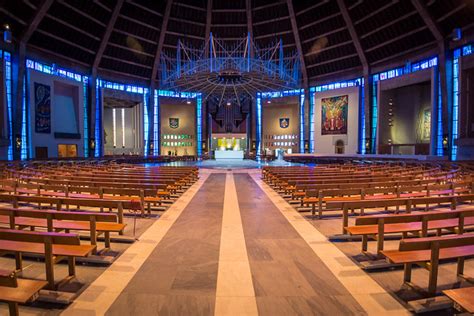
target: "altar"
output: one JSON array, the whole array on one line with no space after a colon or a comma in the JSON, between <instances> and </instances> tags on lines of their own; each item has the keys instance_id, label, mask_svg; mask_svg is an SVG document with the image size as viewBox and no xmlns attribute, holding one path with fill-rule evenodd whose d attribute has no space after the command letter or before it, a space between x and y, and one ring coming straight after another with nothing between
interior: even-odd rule
<instances>
[{"instance_id":1,"label":"altar","mask_svg":"<svg viewBox=\"0 0 474 316\"><path fill-rule=\"evenodd\" d=\"M216 160L221 159L237 159L244 160L244 153L246 149L247 143L246 135L242 133L229 133L221 134L215 133L217 134L213 134L211 145L211 149L214 153L214 157Z\"/></svg>"},{"instance_id":2,"label":"altar","mask_svg":"<svg viewBox=\"0 0 474 316\"><path fill-rule=\"evenodd\" d=\"M221 159L244 159L244 151L240 150L216 150L214 155L216 160Z\"/></svg>"}]
</instances>

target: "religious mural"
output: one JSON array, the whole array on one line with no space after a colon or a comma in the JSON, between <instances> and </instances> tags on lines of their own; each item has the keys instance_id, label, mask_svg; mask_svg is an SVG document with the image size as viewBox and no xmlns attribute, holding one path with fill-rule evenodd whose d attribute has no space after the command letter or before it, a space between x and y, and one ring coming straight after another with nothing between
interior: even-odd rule
<instances>
[{"instance_id":1,"label":"religious mural","mask_svg":"<svg viewBox=\"0 0 474 316\"><path fill-rule=\"evenodd\" d=\"M34 82L35 107L35 133L44 133L48 134L51 133L51 87L48 85L41 84Z\"/></svg>"},{"instance_id":2,"label":"religious mural","mask_svg":"<svg viewBox=\"0 0 474 316\"><path fill-rule=\"evenodd\" d=\"M321 98L321 115L322 119L321 130L321 135L334 135L347 134L348 105L348 95L341 96L337 96L328 98Z\"/></svg>"}]
</instances>

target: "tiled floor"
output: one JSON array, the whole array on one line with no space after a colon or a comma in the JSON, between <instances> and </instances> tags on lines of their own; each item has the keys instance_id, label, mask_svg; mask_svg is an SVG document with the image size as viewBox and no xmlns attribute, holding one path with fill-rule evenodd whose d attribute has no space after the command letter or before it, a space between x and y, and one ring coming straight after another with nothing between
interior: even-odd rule
<instances>
[{"instance_id":1,"label":"tiled floor","mask_svg":"<svg viewBox=\"0 0 474 316\"><path fill-rule=\"evenodd\" d=\"M233 170L201 169L199 181L192 187L140 236L140 240L129 247L114 264L101 273L63 314L68 315L296 315L358 315L407 314L402 297L398 297L397 284L401 284L400 271L369 275L359 267L355 258L359 246L358 242L333 243L326 238L340 229L340 217L327 220L308 220L261 181L259 169ZM59 311L32 307L21 309L33 315L56 315Z\"/></svg>"}]
</instances>

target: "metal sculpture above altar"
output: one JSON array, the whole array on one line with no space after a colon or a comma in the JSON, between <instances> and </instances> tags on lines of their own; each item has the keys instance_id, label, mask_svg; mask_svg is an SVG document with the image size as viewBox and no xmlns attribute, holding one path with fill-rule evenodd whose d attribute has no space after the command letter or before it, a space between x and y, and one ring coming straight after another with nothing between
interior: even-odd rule
<instances>
[{"instance_id":1,"label":"metal sculpture above altar","mask_svg":"<svg viewBox=\"0 0 474 316\"><path fill-rule=\"evenodd\" d=\"M281 40L267 47L260 47L248 36L234 41L220 40L214 37L211 33L203 48L198 49L187 46L183 41L178 40L175 56L161 55L161 86L167 89L181 91L198 91L203 93L207 98L211 96L218 100L218 106L236 102L239 107L242 100L249 97L254 98L257 92L281 91L294 89L300 86L301 75L299 61L299 57L296 52L286 56L284 54L283 44Z\"/></svg>"}]
</instances>

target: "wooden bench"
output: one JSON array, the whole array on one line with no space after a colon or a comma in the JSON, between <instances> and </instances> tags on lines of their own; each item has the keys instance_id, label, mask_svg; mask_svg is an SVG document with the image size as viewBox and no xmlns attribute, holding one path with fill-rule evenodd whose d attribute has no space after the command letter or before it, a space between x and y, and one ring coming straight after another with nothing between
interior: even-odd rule
<instances>
[{"instance_id":1,"label":"wooden bench","mask_svg":"<svg viewBox=\"0 0 474 316\"><path fill-rule=\"evenodd\" d=\"M316 211L316 204L318 207L318 217L321 218L323 210L323 204L331 202L332 207L339 202L342 202L366 200L377 199L375 200L401 198L410 198L438 196L448 196L458 194L466 194L471 192L471 189L463 186L457 186L454 183L443 185L430 185L401 187L365 188L318 190L317 197L308 197L303 199L301 203L312 205L312 216L314 216ZM325 209L328 209L327 204Z\"/></svg>"},{"instance_id":2,"label":"wooden bench","mask_svg":"<svg viewBox=\"0 0 474 316\"><path fill-rule=\"evenodd\" d=\"M443 228L452 231L456 229L458 233L463 233L466 226L470 226L474 225L474 210L452 210L448 211L421 212L406 214L390 214L361 216L356 218L355 222L355 226L346 227L345 231L351 235L362 236L362 252L366 252L368 245L368 237L373 236L377 241L377 255L384 249L384 237L388 234L403 234L404 239L410 233L419 233L420 236L425 237L428 235L428 231L436 230L439 236Z\"/></svg>"},{"instance_id":3,"label":"wooden bench","mask_svg":"<svg viewBox=\"0 0 474 316\"><path fill-rule=\"evenodd\" d=\"M118 221L119 223L123 224L124 209L141 210L142 208L140 201L127 200L103 199L70 198L54 197L36 196L16 195L0 194L0 202L4 202L12 204L14 208L18 208L20 202L33 203L37 203L40 209L42 204L49 205L56 205L56 210L62 210L64 205L68 211L70 206L75 206L79 209L81 207L87 207L117 209Z\"/></svg>"},{"instance_id":4,"label":"wooden bench","mask_svg":"<svg viewBox=\"0 0 474 316\"><path fill-rule=\"evenodd\" d=\"M468 287L464 288L460 288L456 289L445 290L442 292L454 302L454 307L461 312L466 312L470 314L474 314L474 287Z\"/></svg>"},{"instance_id":5,"label":"wooden bench","mask_svg":"<svg viewBox=\"0 0 474 316\"><path fill-rule=\"evenodd\" d=\"M151 211L151 204L155 204L161 205L164 199L170 198L171 192L163 190L150 189L130 188L98 187L79 187L64 185L26 184L20 183L10 187L4 187L3 190L12 194L20 194L44 196L55 197L86 198L116 199L129 200L140 200L142 204L142 215L144 212L144 205L147 204L149 214Z\"/></svg>"},{"instance_id":6,"label":"wooden bench","mask_svg":"<svg viewBox=\"0 0 474 316\"><path fill-rule=\"evenodd\" d=\"M75 257L86 257L93 252L96 246L90 245L81 245L78 235L72 234L45 232L24 231L7 229L0 229L0 251L15 254L16 269L21 271L23 266L22 259L22 254L27 253L44 255L45 261L47 283L47 287L52 290L56 289L56 284L54 278L54 264L66 258L68 261L68 276L64 280L60 281L58 285L67 281L75 276Z\"/></svg>"},{"instance_id":7,"label":"wooden bench","mask_svg":"<svg viewBox=\"0 0 474 316\"><path fill-rule=\"evenodd\" d=\"M67 233L71 231L88 231L90 234L90 239L91 245L97 246L97 238L100 234L104 234L105 251L111 248L110 233L118 233L123 232L126 224L116 222L118 217L114 214L91 212L75 212L65 211L43 210L28 210L18 209L0 208L0 223L9 225L9 229L17 229L29 228L33 230L38 227L45 228L50 232L58 232L63 231ZM96 254L96 249L92 252Z\"/></svg>"},{"instance_id":8,"label":"wooden bench","mask_svg":"<svg viewBox=\"0 0 474 316\"><path fill-rule=\"evenodd\" d=\"M38 280L18 279L15 272L0 270L0 301L8 303L10 316L15 316L19 315L18 304L23 304L35 300L40 290L47 285L47 282Z\"/></svg>"},{"instance_id":9,"label":"wooden bench","mask_svg":"<svg viewBox=\"0 0 474 316\"><path fill-rule=\"evenodd\" d=\"M436 294L439 264L439 260L452 259L457 259L457 276L463 276L464 268L464 259L474 255L474 234L465 234L459 235L439 237L424 238L401 240L398 250L385 250L381 252L386 258L389 263L404 265L404 283L410 286L415 287L411 282L412 266L415 264L429 270L429 278L428 293L432 295Z\"/></svg>"},{"instance_id":10,"label":"wooden bench","mask_svg":"<svg viewBox=\"0 0 474 316\"><path fill-rule=\"evenodd\" d=\"M474 200L474 194L461 194L463 195L445 196L423 197L405 198L383 199L379 199L337 202L327 202L327 207L330 208L342 207L343 213L342 234L346 234L346 227L348 227L349 217L349 210L359 209L363 210L366 208L380 208L397 207L397 212L399 211L399 207L405 207L405 211L409 213L417 205L424 205L428 206L434 204L449 203L452 210L455 209L458 203L465 201L470 201Z\"/></svg>"}]
</instances>

